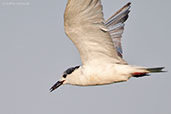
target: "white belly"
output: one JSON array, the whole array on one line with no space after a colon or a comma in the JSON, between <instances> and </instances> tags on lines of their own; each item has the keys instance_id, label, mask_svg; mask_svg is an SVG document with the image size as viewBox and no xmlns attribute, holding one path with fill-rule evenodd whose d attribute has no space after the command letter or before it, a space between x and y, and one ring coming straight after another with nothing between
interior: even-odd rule
<instances>
[{"instance_id":1,"label":"white belly","mask_svg":"<svg viewBox=\"0 0 171 114\"><path fill-rule=\"evenodd\" d=\"M88 67L90 66L84 67L83 68L83 72L82 70L83 75L79 77L81 78L80 79L81 83L75 85L89 86L94 85L101 85L114 83L119 82L127 81L130 77L130 72L128 72L128 68L124 68L128 66L128 65L109 64L105 65L104 64L100 66L94 66Z\"/></svg>"}]
</instances>

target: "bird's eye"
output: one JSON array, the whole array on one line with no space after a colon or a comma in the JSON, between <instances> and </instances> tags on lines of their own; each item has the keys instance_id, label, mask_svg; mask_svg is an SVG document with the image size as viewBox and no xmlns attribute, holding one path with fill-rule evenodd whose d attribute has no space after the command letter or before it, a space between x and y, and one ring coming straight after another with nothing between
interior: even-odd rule
<instances>
[{"instance_id":1,"label":"bird's eye","mask_svg":"<svg viewBox=\"0 0 171 114\"><path fill-rule=\"evenodd\" d=\"M63 77L66 78L67 76L67 74L63 74Z\"/></svg>"}]
</instances>

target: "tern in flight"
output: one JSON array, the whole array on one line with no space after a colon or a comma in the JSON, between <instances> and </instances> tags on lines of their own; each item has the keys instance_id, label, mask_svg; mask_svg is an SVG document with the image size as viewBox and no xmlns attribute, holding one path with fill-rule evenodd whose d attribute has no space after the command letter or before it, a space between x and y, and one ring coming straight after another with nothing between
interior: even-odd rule
<instances>
[{"instance_id":1,"label":"tern in flight","mask_svg":"<svg viewBox=\"0 0 171 114\"><path fill-rule=\"evenodd\" d=\"M115 83L120 82L124 82L128 80L132 77L140 77L147 76L151 73L158 72L164 72L161 70L165 67L149 68L142 67L130 65L123 59L122 54L121 40L124 29L124 23L127 19L130 11L130 7L131 3L128 3L124 6L108 19L104 20L102 9L101 0L68 0L65 11L64 16L64 25L65 31L67 35L75 45L79 51L82 63L81 66L72 67L66 70L62 75L59 81L56 82L50 89L51 92L60 86L66 84L81 86L87 86L102 85Z\"/></svg>"}]
</instances>

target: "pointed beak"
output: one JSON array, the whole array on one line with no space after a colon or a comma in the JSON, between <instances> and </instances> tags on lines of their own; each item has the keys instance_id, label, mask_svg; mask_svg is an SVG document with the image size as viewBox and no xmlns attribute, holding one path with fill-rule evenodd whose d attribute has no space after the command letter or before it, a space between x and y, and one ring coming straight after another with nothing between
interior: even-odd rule
<instances>
[{"instance_id":1,"label":"pointed beak","mask_svg":"<svg viewBox=\"0 0 171 114\"><path fill-rule=\"evenodd\" d=\"M64 81L60 81L56 82L50 89L50 92L54 91L56 89L63 84Z\"/></svg>"}]
</instances>

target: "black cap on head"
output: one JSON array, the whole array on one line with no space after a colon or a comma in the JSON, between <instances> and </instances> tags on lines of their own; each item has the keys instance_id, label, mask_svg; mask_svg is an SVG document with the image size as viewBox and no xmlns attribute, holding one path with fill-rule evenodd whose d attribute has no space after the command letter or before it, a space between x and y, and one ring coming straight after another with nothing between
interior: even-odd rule
<instances>
[{"instance_id":1,"label":"black cap on head","mask_svg":"<svg viewBox=\"0 0 171 114\"><path fill-rule=\"evenodd\" d=\"M68 74L70 74L74 71L80 67L81 66L75 66L77 67L72 67L67 69L63 74L63 78L66 78Z\"/></svg>"}]
</instances>

